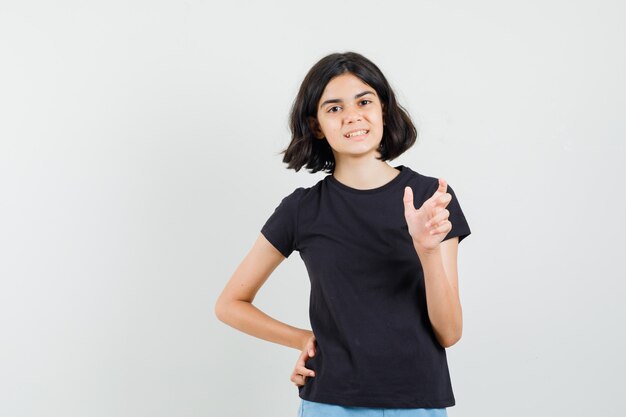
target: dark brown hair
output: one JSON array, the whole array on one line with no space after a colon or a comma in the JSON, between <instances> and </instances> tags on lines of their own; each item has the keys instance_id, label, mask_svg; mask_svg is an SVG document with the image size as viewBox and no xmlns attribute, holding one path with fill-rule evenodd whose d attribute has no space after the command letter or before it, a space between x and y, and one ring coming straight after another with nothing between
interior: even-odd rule
<instances>
[{"instance_id":1,"label":"dark brown hair","mask_svg":"<svg viewBox=\"0 0 626 417\"><path fill-rule=\"evenodd\" d=\"M335 166L334 154L327 140L316 139L309 121L310 117L317 119L317 105L327 84L332 78L345 73L351 73L373 88L380 98L383 110L384 130L379 150L381 155L380 160L392 160L401 155L415 143L417 138L417 131L405 109L397 103L394 93L385 77L375 64L360 54L352 52L330 54L320 60L309 70L302 83L290 111L289 124L292 135L291 143L280 153L284 154L283 162L288 164L288 169L293 169L297 172L304 166L312 173L319 171L333 173Z\"/></svg>"}]
</instances>

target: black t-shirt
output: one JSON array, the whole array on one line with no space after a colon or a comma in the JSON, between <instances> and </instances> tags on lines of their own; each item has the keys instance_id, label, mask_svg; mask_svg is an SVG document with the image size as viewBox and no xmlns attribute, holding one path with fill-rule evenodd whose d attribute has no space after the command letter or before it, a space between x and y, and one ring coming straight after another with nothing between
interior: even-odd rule
<instances>
[{"instance_id":1,"label":"black t-shirt","mask_svg":"<svg viewBox=\"0 0 626 417\"><path fill-rule=\"evenodd\" d=\"M312 331L316 337L316 355L306 361L306 367L315 371L316 377L307 377L305 385L299 387L299 396L305 400L349 406L392 408L441 408L455 405L445 350L437 341L428 316L423 271L405 221L403 198L405 185L412 187L415 208L419 208L438 188L437 178L422 175L405 166L394 167L401 172L385 185L373 189L359 190L342 184L330 174L310 188L300 187L284 198L262 227L261 232L286 258L296 249L305 263L311 284L309 312ZM460 241L471 233L453 189L448 184L447 191L453 196L447 207L452 228L443 240L458 236Z\"/></svg>"}]
</instances>

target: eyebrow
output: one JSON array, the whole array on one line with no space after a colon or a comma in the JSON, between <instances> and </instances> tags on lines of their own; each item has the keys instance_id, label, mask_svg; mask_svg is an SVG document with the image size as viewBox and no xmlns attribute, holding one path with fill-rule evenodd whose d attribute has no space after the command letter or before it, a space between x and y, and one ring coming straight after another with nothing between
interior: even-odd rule
<instances>
[{"instance_id":1,"label":"eyebrow","mask_svg":"<svg viewBox=\"0 0 626 417\"><path fill-rule=\"evenodd\" d=\"M320 105L320 108L326 105L326 104L335 103L340 103L343 101L340 99L329 99L325 101ZM374 95L376 94L372 91L371 91L367 90L369 91L364 91L355 95L354 98L357 99L363 96L368 94L372 94Z\"/></svg>"}]
</instances>

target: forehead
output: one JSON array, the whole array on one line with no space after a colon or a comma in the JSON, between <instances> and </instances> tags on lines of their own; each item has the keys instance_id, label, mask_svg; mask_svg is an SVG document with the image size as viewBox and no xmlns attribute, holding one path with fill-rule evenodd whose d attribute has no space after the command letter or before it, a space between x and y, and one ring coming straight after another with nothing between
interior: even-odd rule
<instances>
[{"instance_id":1,"label":"forehead","mask_svg":"<svg viewBox=\"0 0 626 417\"><path fill-rule=\"evenodd\" d=\"M372 87L365 83L359 78L351 73L345 73L331 79L326 86L319 101L330 99L343 99L347 100L351 98L356 94L365 90L375 91Z\"/></svg>"}]
</instances>

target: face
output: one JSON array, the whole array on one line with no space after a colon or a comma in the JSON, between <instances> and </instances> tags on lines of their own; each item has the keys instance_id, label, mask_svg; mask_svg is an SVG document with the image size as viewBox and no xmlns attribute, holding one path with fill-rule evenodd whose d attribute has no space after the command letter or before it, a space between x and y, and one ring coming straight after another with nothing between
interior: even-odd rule
<instances>
[{"instance_id":1,"label":"face","mask_svg":"<svg viewBox=\"0 0 626 417\"><path fill-rule=\"evenodd\" d=\"M373 88L351 73L345 73L331 79L327 85L319 101L317 111L317 120L311 120L312 126L318 140L327 140L331 147L336 161L341 157L359 157L378 156L377 150L383 135L383 110L381 102L376 92Z\"/></svg>"}]
</instances>

